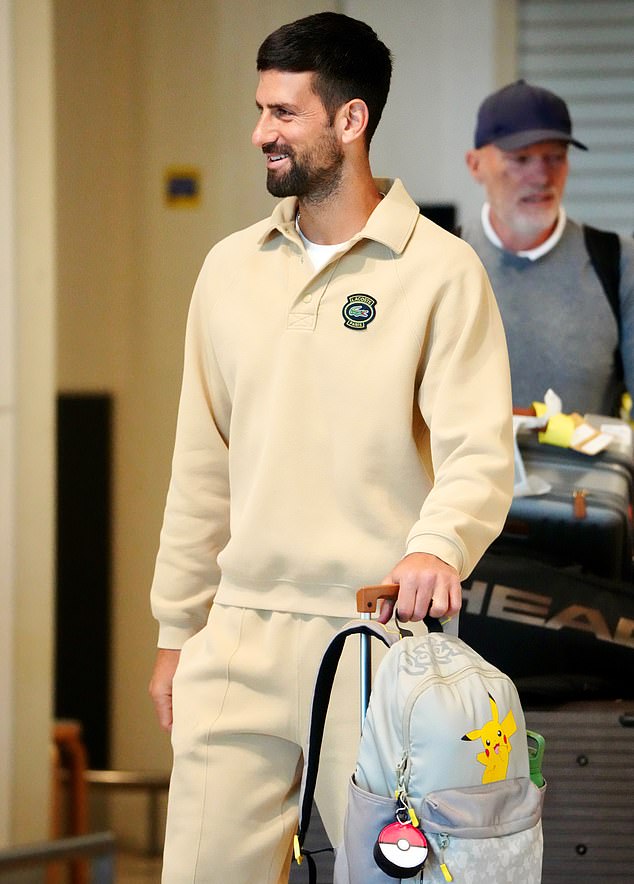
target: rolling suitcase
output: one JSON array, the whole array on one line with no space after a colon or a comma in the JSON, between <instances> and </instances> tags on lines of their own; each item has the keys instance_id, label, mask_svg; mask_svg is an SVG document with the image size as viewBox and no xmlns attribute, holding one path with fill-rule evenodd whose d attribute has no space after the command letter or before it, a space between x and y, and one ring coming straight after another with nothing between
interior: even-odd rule
<instances>
[{"instance_id":1,"label":"rolling suitcase","mask_svg":"<svg viewBox=\"0 0 634 884\"><path fill-rule=\"evenodd\" d=\"M544 774L548 782L548 796L543 813L544 847L542 884L584 884L634 881L634 703L594 700L562 705L562 707L526 710L527 724L544 735L548 747L544 763Z\"/></svg>"},{"instance_id":2,"label":"rolling suitcase","mask_svg":"<svg viewBox=\"0 0 634 884\"><path fill-rule=\"evenodd\" d=\"M514 498L503 531L491 549L545 560L562 567L577 565L591 573L616 580L632 580L633 539L632 506L634 499L634 463L626 454L607 450L591 457L571 449L540 443L532 433L518 433L518 443L527 473L537 475L549 483L551 490L544 494Z\"/></svg>"},{"instance_id":3,"label":"rolling suitcase","mask_svg":"<svg viewBox=\"0 0 634 884\"><path fill-rule=\"evenodd\" d=\"M395 879L420 880L435 884L453 880L457 884L539 884L542 848L541 807L545 786L539 772L531 770L531 744L517 692L511 680L454 635L445 633L436 621L431 621L440 632L398 638L379 623L352 622L337 634L326 649L316 680L301 793L299 829L296 838L296 859L301 862L312 809L320 747L331 688L345 639L354 634L361 634L361 717L364 722L356 769L348 785L348 803L342 844L336 849L334 884L388 884ZM364 587L357 596L359 611L375 611L377 597L397 598L398 586ZM369 639L373 635L390 647L377 672L369 705ZM309 881L317 881L313 865Z\"/></svg>"}]
</instances>

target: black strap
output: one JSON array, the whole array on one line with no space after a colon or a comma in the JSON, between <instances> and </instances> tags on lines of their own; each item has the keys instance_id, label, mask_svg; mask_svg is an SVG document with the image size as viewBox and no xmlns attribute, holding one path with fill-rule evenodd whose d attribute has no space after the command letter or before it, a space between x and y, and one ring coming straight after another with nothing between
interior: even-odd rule
<instances>
[{"instance_id":1,"label":"black strap","mask_svg":"<svg viewBox=\"0 0 634 884\"><path fill-rule=\"evenodd\" d=\"M308 872L308 877L309 879L308 884L317 884L317 866L313 855L313 851L306 851L308 850L302 852L304 857L307 864Z\"/></svg>"},{"instance_id":2,"label":"black strap","mask_svg":"<svg viewBox=\"0 0 634 884\"><path fill-rule=\"evenodd\" d=\"M614 359L617 377L621 382L624 377L624 372L622 358L620 350L621 334L620 285L620 269L621 247L619 236L615 232L601 230L587 225L583 225L584 238L587 251L594 269L600 281L617 323L619 339L619 344L615 350Z\"/></svg>"},{"instance_id":3,"label":"black strap","mask_svg":"<svg viewBox=\"0 0 634 884\"><path fill-rule=\"evenodd\" d=\"M299 824L297 836L300 848L302 847L309 827L319 763L319 759L325 726L326 717L337 667L347 638L352 635L376 636L376 632L368 625L360 622L354 626L346 627L334 636L324 653L316 679L310 721L310 727L302 789L303 794L299 811Z\"/></svg>"},{"instance_id":4,"label":"black strap","mask_svg":"<svg viewBox=\"0 0 634 884\"><path fill-rule=\"evenodd\" d=\"M620 327L620 299L619 295L620 283L620 269L621 247L619 236L615 232L600 230L588 225L583 225L584 238L587 251L594 269L601 283L606 296L617 322Z\"/></svg>"}]
</instances>

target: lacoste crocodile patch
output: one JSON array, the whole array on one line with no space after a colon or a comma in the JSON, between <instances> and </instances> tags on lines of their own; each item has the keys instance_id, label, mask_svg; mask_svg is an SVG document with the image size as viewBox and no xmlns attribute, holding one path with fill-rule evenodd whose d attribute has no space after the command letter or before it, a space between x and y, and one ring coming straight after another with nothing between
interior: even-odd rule
<instances>
[{"instance_id":1,"label":"lacoste crocodile patch","mask_svg":"<svg viewBox=\"0 0 634 884\"><path fill-rule=\"evenodd\" d=\"M371 295L357 293L348 296L347 301L343 308L342 313L344 320L344 325L349 328L357 330L365 330L371 321L373 321L376 315L376 301Z\"/></svg>"}]
</instances>

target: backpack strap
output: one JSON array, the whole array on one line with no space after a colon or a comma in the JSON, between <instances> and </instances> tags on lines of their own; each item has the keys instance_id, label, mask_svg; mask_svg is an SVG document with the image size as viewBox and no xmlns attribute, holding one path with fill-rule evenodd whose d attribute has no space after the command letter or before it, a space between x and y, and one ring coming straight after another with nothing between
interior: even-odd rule
<instances>
[{"instance_id":1,"label":"backpack strap","mask_svg":"<svg viewBox=\"0 0 634 884\"><path fill-rule=\"evenodd\" d=\"M600 281L617 323L619 342L614 355L614 360L617 376L622 381L624 377L623 363L620 351L621 333L620 286L620 268L621 246L618 234L608 231L604 231L587 225L583 225L584 238L587 251L594 269Z\"/></svg>"},{"instance_id":2,"label":"backpack strap","mask_svg":"<svg viewBox=\"0 0 634 884\"><path fill-rule=\"evenodd\" d=\"M620 268L621 246L618 234L610 231L603 231L588 225L583 225L584 238L587 251L594 269L600 281L608 301L620 328L620 299L619 295L620 283Z\"/></svg>"},{"instance_id":3,"label":"backpack strap","mask_svg":"<svg viewBox=\"0 0 634 884\"><path fill-rule=\"evenodd\" d=\"M299 814L299 822L295 850L297 859L298 847L300 854L309 827L319 763L319 759L328 708L337 667L346 641L352 635L376 637L389 647L399 636L389 632L376 621L353 621L341 629L331 640L323 655L315 682L300 795Z\"/></svg>"}]
</instances>

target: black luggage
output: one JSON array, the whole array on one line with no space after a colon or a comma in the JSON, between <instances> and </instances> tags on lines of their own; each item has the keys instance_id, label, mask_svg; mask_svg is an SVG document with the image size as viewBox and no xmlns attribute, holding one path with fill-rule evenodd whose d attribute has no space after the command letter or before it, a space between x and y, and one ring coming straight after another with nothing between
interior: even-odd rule
<instances>
[{"instance_id":1,"label":"black luggage","mask_svg":"<svg viewBox=\"0 0 634 884\"><path fill-rule=\"evenodd\" d=\"M546 494L514 498L503 532L493 545L493 549L549 561L559 566L578 565L590 573L617 580L631 580L633 548L632 504L634 500L634 466L631 456L607 450L591 457L571 449L540 443L532 432L518 433L518 443L527 473L539 475L552 486Z\"/></svg>"},{"instance_id":2,"label":"black luggage","mask_svg":"<svg viewBox=\"0 0 634 884\"><path fill-rule=\"evenodd\" d=\"M543 814L544 850L542 884L584 884L634 881L634 702L591 701L564 705L556 708L526 710L527 726L544 734L547 750L544 757L544 771L548 792Z\"/></svg>"},{"instance_id":3,"label":"black luggage","mask_svg":"<svg viewBox=\"0 0 634 884\"><path fill-rule=\"evenodd\" d=\"M488 552L463 584L463 606L460 618L460 634L466 642L514 679L524 702L569 700L594 697L634 699L634 584L582 573L580 569L562 569L531 558L502 555Z\"/></svg>"}]
</instances>

